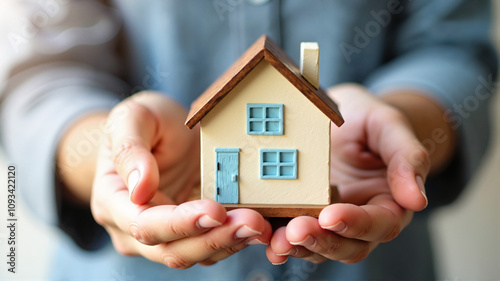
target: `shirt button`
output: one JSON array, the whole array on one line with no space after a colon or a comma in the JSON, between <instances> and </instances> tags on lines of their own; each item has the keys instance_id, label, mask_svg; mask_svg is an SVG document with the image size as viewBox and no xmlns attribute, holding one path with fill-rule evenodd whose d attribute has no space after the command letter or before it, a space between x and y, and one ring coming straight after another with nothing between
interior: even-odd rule
<instances>
[{"instance_id":1,"label":"shirt button","mask_svg":"<svg viewBox=\"0 0 500 281\"><path fill-rule=\"evenodd\" d=\"M269 0L247 0L247 3L257 6L259 5L263 5L271 1Z\"/></svg>"}]
</instances>

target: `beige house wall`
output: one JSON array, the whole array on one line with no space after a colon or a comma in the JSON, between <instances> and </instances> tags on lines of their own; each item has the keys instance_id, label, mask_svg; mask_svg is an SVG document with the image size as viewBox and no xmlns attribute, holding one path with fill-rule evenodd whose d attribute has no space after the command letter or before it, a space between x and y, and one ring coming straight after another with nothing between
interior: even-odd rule
<instances>
[{"instance_id":1,"label":"beige house wall","mask_svg":"<svg viewBox=\"0 0 500 281\"><path fill-rule=\"evenodd\" d=\"M275 69L268 62L262 61L201 121L202 171L202 198L215 199L214 191L215 187L215 148L240 148L239 161L239 203L250 204L312 204L321 205L329 203L330 120L319 110ZM284 126L284 134L280 136L254 135L247 135L246 114L246 107L248 103L272 103L283 104ZM292 180L274 179L260 179L260 148L297 149L297 179Z\"/></svg>"}]
</instances>

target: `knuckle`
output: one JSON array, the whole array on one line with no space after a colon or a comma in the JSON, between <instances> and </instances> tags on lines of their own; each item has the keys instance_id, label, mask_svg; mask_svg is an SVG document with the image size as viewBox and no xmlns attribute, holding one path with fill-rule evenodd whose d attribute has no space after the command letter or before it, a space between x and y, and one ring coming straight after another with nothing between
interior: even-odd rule
<instances>
[{"instance_id":1,"label":"knuckle","mask_svg":"<svg viewBox=\"0 0 500 281\"><path fill-rule=\"evenodd\" d=\"M391 228L387 235L383 238L381 242L385 242L390 241L397 237L401 231L402 230L399 224L394 224Z\"/></svg>"},{"instance_id":2,"label":"knuckle","mask_svg":"<svg viewBox=\"0 0 500 281\"><path fill-rule=\"evenodd\" d=\"M224 252L229 255L233 255L239 252L242 248L240 247L229 247L225 249Z\"/></svg>"},{"instance_id":3,"label":"knuckle","mask_svg":"<svg viewBox=\"0 0 500 281\"><path fill-rule=\"evenodd\" d=\"M415 166L419 165L420 166L430 167L430 159L428 151L422 146L420 145L416 147L415 148L411 154L410 157L411 164L415 165Z\"/></svg>"},{"instance_id":4,"label":"knuckle","mask_svg":"<svg viewBox=\"0 0 500 281\"><path fill-rule=\"evenodd\" d=\"M136 223L132 222L129 226L129 233L138 241L143 244L149 245L153 245L158 244L158 240L149 229Z\"/></svg>"},{"instance_id":5,"label":"knuckle","mask_svg":"<svg viewBox=\"0 0 500 281\"><path fill-rule=\"evenodd\" d=\"M312 251L306 250L308 251L302 251L304 252L299 251L299 253L293 255L292 257L303 259L308 261L312 261L310 260L315 259L314 256L322 254L324 254L324 253L317 253ZM329 256L327 255L325 253L325 257L326 256Z\"/></svg>"},{"instance_id":6,"label":"knuckle","mask_svg":"<svg viewBox=\"0 0 500 281\"><path fill-rule=\"evenodd\" d=\"M338 237L333 236L329 236L323 243L320 242L318 249L320 249L320 251L315 251L323 255L329 256L333 256L340 248L341 246L341 242Z\"/></svg>"},{"instance_id":7,"label":"knuckle","mask_svg":"<svg viewBox=\"0 0 500 281\"><path fill-rule=\"evenodd\" d=\"M175 269L186 269L194 265L194 263L190 262L183 257L181 256L170 253L166 254L164 254L161 258L162 261L167 267Z\"/></svg>"},{"instance_id":8,"label":"knuckle","mask_svg":"<svg viewBox=\"0 0 500 281\"><path fill-rule=\"evenodd\" d=\"M337 252L339 249L341 245L340 244L338 241L331 241L326 245L325 252L326 254L330 255Z\"/></svg>"},{"instance_id":9,"label":"knuckle","mask_svg":"<svg viewBox=\"0 0 500 281\"><path fill-rule=\"evenodd\" d=\"M190 236L188 232L184 229L183 229L182 225L173 223L172 223L168 225L168 229L170 232L172 234L177 237L186 237Z\"/></svg>"},{"instance_id":10,"label":"knuckle","mask_svg":"<svg viewBox=\"0 0 500 281\"><path fill-rule=\"evenodd\" d=\"M370 231L371 227L369 226L363 226L353 235L353 239L354 238L358 239L366 237Z\"/></svg>"},{"instance_id":11,"label":"knuckle","mask_svg":"<svg viewBox=\"0 0 500 281\"><path fill-rule=\"evenodd\" d=\"M352 264L357 263L365 259L370 253L370 247L369 243L365 242L361 244L361 248L355 253L354 257L346 260L341 261L348 264Z\"/></svg>"},{"instance_id":12,"label":"knuckle","mask_svg":"<svg viewBox=\"0 0 500 281\"><path fill-rule=\"evenodd\" d=\"M222 249L226 248L225 245L222 244L216 241L214 241L210 239L209 239L204 242L204 247L209 250L214 252L219 251Z\"/></svg>"},{"instance_id":13,"label":"knuckle","mask_svg":"<svg viewBox=\"0 0 500 281\"><path fill-rule=\"evenodd\" d=\"M114 156L113 161L116 166L122 166L132 154L134 150L134 148L138 146L137 142L130 140L128 140L119 145L119 146L114 152Z\"/></svg>"}]
</instances>

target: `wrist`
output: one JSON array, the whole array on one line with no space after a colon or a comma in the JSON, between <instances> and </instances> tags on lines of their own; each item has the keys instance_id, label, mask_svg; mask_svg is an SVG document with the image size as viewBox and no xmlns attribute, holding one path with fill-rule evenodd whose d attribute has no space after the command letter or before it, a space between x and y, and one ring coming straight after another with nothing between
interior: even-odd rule
<instances>
[{"instance_id":1,"label":"wrist","mask_svg":"<svg viewBox=\"0 0 500 281\"><path fill-rule=\"evenodd\" d=\"M101 112L88 115L74 123L66 132L61 139L59 144L56 158L57 164L57 172L61 181L62 193L65 198L73 200L80 203L87 204L90 202L90 197L99 147L104 137L104 133L103 128L107 117L107 113Z\"/></svg>"}]
</instances>

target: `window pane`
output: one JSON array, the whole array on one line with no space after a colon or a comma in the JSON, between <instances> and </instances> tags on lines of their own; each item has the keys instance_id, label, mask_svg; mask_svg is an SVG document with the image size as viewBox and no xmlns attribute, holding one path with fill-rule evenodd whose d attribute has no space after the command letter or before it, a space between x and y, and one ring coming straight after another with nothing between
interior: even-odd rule
<instances>
[{"instance_id":1,"label":"window pane","mask_svg":"<svg viewBox=\"0 0 500 281\"><path fill-rule=\"evenodd\" d=\"M250 107L250 111L249 116L251 118L264 118L263 113L264 111L262 107Z\"/></svg>"},{"instance_id":2,"label":"window pane","mask_svg":"<svg viewBox=\"0 0 500 281\"><path fill-rule=\"evenodd\" d=\"M250 128L250 132L262 132L264 130L263 125L264 122L262 121L251 121L249 122Z\"/></svg>"},{"instance_id":3,"label":"window pane","mask_svg":"<svg viewBox=\"0 0 500 281\"><path fill-rule=\"evenodd\" d=\"M267 121L266 124L266 132L279 132L280 130L280 122L278 121Z\"/></svg>"},{"instance_id":4,"label":"window pane","mask_svg":"<svg viewBox=\"0 0 500 281\"><path fill-rule=\"evenodd\" d=\"M262 168L263 176L278 176L277 173L277 167L275 166L263 166Z\"/></svg>"},{"instance_id":5,"label":"window pane","mask_svg":"<svg viewBox=\"0 0 500 281\"><path fill-rule=\"evenodd\" d=\"M280 163L291 163L295 162L294 152L281 152L280 157Z\"/></svg>"},{"instance_id":6,"label":"window pane","mask_svg":"<svg viewBox=\"0 0 500 281\"><path fill-rule=\"evenodd\" d=\"M266 163L276 163L276 165L278 161L277 156L277 152L263 152L263 162Z\"/></svg>"},{"instance_id":7,"label":"window pane","mask_svg":"<svg viewBox=\"0 0 500 281\"><path fill-rule=\"evenodd\" d=\"M293 166L281 166L280 169L280 176L288 176L290 177L294 175L294 170Z\"/></svg>"},{"instance_id":8,"label":"window pane","mask_svg":"<svg viewBox=\"0 0 500 281\"><path fill-rule=\"evenodd\" d=\"M279 107L267 107L266 110L266 118L279 118L280 116L279 111L280 113Z\"/></svg>"}]
</instances>

